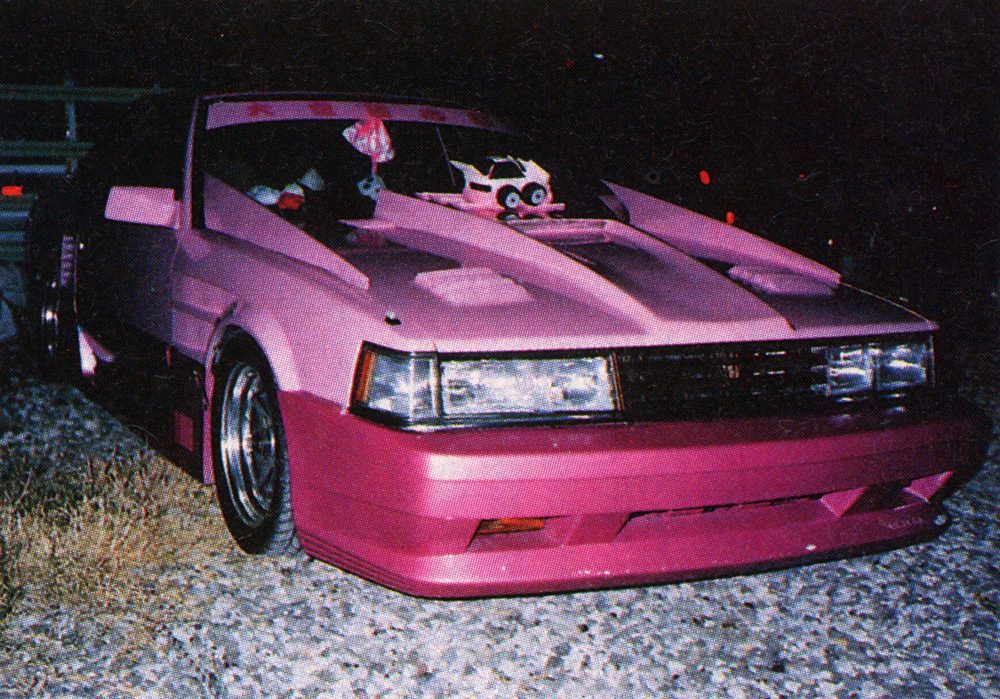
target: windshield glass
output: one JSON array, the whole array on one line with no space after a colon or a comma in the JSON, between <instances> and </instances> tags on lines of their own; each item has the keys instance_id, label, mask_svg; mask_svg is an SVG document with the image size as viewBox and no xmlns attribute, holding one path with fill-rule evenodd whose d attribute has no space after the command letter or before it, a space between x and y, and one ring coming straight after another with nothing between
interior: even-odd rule
<instances>
[{"instance_id":1,"label":"windshield glass","mask_svg":"<svg viewBox=\"0 0 1000 699\"><path fill-rule=\"evenodd\" d=\"M364 122L330 119L236 124L212 129L206 135L203 160L206 172L223 181L321 239L344 234L338 220L368 218L373 214L378 190L384 188L488 218L501 219L603 217L610 215L597 197L607 191L594 178L578 176L519 133L461 126L408 121Z\"/></svg>"}]
</instances>

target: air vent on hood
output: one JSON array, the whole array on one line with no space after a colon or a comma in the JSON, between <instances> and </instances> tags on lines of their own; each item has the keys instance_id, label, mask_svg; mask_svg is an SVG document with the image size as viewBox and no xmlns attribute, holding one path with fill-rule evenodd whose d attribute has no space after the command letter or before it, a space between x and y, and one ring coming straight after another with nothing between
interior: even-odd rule
<instances>
[{"instance_id":1,"label":"air vent on hood","mask_svg":"<svg viewBox=\"0 0 1000 699\"><path fill-rule=\"evenodd\" d=\"M563 242L604 242L608 240L606 231L608 222L600 219L548 219L540 218L508 221L508 225L524 234L541 239L550 240L554 239Z\"/></svg>"},{"instance_id":2,"label":"air vent on hood","mask_svg":"<svg viewBox=\"0 0 1000 699\"><path fill-rule=\"evenodd\" d=\"M744 265L736 265L730 269L728 273L729 277L748 286L756 292L767 295L788 296L804 296L821 297L832 296L834 291L831 287L802 275L778 269Z\"/></svg>"},{"instance_id":3,"label":"air vent on hood","mask_svg":"<svg viewBox=\"0 0 1000 699\"><path fill-rule=\"evenodd\" d=\"M503 276L488 268L475 267L447 269L420 273L414 279L414 286L453 306L470 307L503 306L530 302L533 298L528 291L513 280Z\"/></svg>"}]
</instances>

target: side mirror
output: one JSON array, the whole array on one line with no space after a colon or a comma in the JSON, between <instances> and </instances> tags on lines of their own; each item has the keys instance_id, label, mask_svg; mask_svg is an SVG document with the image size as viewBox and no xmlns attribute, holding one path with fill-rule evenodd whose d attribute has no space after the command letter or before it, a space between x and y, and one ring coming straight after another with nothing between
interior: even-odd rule
<instances>
[{"instance_id":1,"label":"side mirror","mask_svg":"<svg viewBox=\"0 0 1000 699\"><path fill-rule=\"evenodd\" d=\"M180 204L175 199L174 189L139 186L114 186L110 190L105 210L105 217L110 220L146 225L173 228L177 226Z\"/></svg>"}]
</instances>

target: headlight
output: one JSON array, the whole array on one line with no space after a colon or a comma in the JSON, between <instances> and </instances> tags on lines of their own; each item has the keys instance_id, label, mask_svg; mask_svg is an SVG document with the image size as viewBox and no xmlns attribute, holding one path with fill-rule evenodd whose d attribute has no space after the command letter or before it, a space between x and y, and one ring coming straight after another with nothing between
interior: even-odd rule
<instances>
[{"instance_id":1,"label":"headlight","mask_svg":"<svg viewBox=\"0 0 1000 699\"><path fill-rule=\"evenodd\" d=\"M411 355L368 346L363 349L351 407L388 413L405 422L463 423L490 418L569 418L614 412L616 404L609 356L549 358L492 358L486 359L440 358L434 355Z\"/></svg>"},{"instance_id":2,"label":"headlight","mask_svg":"<svg viewBox=\"0 0 1000 699\"><path fill-rule=\"evenodd\" d=\"M928 339L926 342L881 345L877 347L876 378L876 386L879 391L893 391L930 383L933 361L933 351L931 343Z\"/></svg>"},{"instance_id":3,"label":"headlight","mask_svg":"<svg viewBox=\"0 0 1000 699\"><path fill-rule=\"evenodd\" d=\"M608 360L604 357L556 359L514 359L442 360L440 367L443 416L460 415L525 413L532 414L590 412L606 412L614 409Z\"/></svg>"},{"instance_id":4,"label":"headlight","mask_svg":"<svg viewBox=\"0 0 1000 699\"><path fill-rule=\"evenodd\" d=\"M436 382L432 374L434 367L432 357L422 357L373 349L365 347L362 354L353 402L372 409L394 414L406 420L419 420L434 417L436 412L435 407Z\"/></svg>"},{"instance_id":5,"label":"headlight","mask_svg":"<svg viewBox=\"0 0 1000 699\"><path fill-rule=\"evenodd\" d=\"M869 391L873 387L875 372L871 348L867 346L848 346L825 348L826 362L825 370L826 382L820 386L826 396L845 396Z\"/></svg>"},{"instance_id":6,"label":"headlight","mask_svg":"<svg viewBox=\"0 0 1000 699\"><path fill-rule=\"evenodd\" d=\"M812 386L816 392L829 397L849 399L853 396L869 393L874 390L880 393L891 393L930 383L933 363L933 351L930 339L913 342L879 342L851 345L816 348L815 352L822 355L826 362L815 369L823 375L821 382Z\"/></svg>"}]
</instances>

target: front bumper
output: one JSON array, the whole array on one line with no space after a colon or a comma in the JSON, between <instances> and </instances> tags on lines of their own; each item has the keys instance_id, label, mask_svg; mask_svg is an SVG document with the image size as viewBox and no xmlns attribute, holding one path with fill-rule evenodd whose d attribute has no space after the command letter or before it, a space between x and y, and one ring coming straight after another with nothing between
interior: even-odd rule
<instances>
[{"instance_id":1,"label":"front bumper","mask_svg":"<svg viewBox=\"0 0 1000 699\"><path fill-rule=\"evenodd\" d=\"M302 391L279 395L288 444L294 520L305 552L394 589L431 598L537 593L646 584L730 573L889 548L936 536L947 524L940 502L978 469L989 428L983 417L960 404L939 405L933 412L897 409L878 413L664 423L507 428L414 433L376 425ZM544 530L507 534L476 534L482 520L519 517L545 518Z\"/></svg>"}]
</instances>

